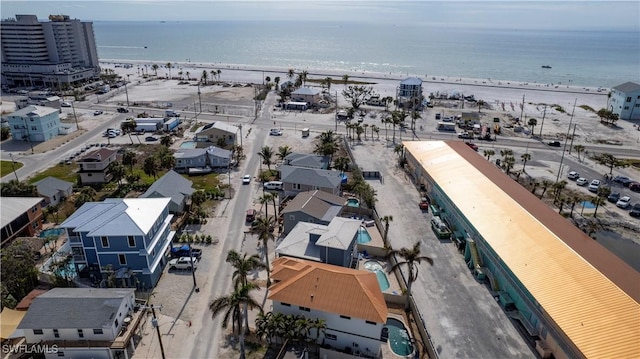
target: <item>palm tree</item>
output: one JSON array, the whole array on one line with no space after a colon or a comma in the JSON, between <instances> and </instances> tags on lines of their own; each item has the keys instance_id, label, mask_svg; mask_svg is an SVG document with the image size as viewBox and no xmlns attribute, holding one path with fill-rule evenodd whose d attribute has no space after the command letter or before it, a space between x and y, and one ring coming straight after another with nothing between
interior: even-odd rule
<instances>
[{"instance_id":1,"label":"palm tree","mask_svg":"<svg viewBox=\"0 0 640 359\"><path fill-rule=\"evenodd\" d=\"M220 81L221 72L223 72L219 69L217 69L216 72L218 81Z\"/></svg>"},{"instance_id":2,"label":"palm tree","mask_svg":"<svg viewBox=\"0 0 640 359\"><path fill-rule=\"evenodd\" d=\"M76 197L74 203L75 207L77 208L81 207L84 203L90 202L94 200L97 193L93 188L86 186L81 189L79 194Z\"/></svg>"},{"instance_id":3,"label":"palm tree","mask_svg":"<svg viewBox=\"0 0 640 359\"><path fill-rule=\"evenodd\" d=\"M564 180L560 180L562 181L557 182L552 185L554 192L554 203L557 203L562 193L562 192L568 183L568 182Z\"/></svg>"},{"instance_id":4,"label":"palm tree","mask_svg":"<svg viewBox=\"0 0 640 359\"><path fill-rule=\"evenodd\" d=\"M160 168L155 157L151 156L151 157L146 158L143 165L143 170L145 174L149 176L153 176L155 180L157 177L157 173Z\"/></svg>"},{"instance_id":5,"label":"palm tree","mask_svg":"<svg viewBox=\"0 0 640 359\"><path fill-rule=\"evenodd\" d=\"M190 72L188 71L186 71L187 80L189 81L191 79L190 76Z\"/></svg>"},{"instance_id":6,"label":"palm tree","mask_svg":"<svg viewBox=\"0 0 640 359\"><path fill-rule=\"evenodd\" d=\"M579 161L582 162L582 160L580 156L583 153L585 153L585 147L582 145L574 145L573 148L576 151L578 158Z\"/></svg>"},{"instance_id":7,"label":"palm tree","mask_svg":"<svg viewBox=\"0 0 640 359\"><path fill-rule=\"evenodd\" d=\"M137 124L133 118L129 118L121 123L121 130L129 136L131 143L133 145L133 141L131 137L131 133L135 131ZM138 137L139 143L140 141Z\"/></svg>"},{"instance_id":8,"label":"palm tree","mask_svg":"<svg viewBox=\"0 0 640 359\"><path fill-rule=\"evenodd\" d=\"M169 73L169 79L171 79L171 72L172 66L171 62L168 62L166 65L167 69L168 67Z\"/></svg>"},{"instance_id":9,"label":"palm tree","mask_svg":"<svg viewBox=\"0 0 640 359\"><path fill-rule=\"evenodd\" d=\"M334 168L340 171L344 172L348 170L349 169L350 159L347 157L339 157L335 159L334 164Z\"/></svg>"},{"instance_id":10,"label":"palm tree","mask_svg":"<svg viewBox=\"0 0 640 359\"><path fill-rule=\"evenodd\" d=\"M201 77L203 84L206 85L207 83L208 76L208 72L205 70L203 70Z\"/></svg>"},{"instance_id":11,"label":"palm tree","mask_svg":"<svg viewBox=\"0 0 640 359\"><path fill-rule=\"evenodd\" d=\"M349 80L350 76L347 74L346 74L342 76L342 79L345 86L348 85Z\"/></svg>"},{"instance_id":12,"label":"palm tree","mask_svg":"<svg viewBox=\"0 0 640 359\"><path fill-rule=\"evenodd\" d=\"M263 249L264 251L266 268L268 276L267 282L267 286L270 286L270 268L269 261L268 240L275 240L275 237L273 233L273 230L275 226L275 222L272 218L266 217L257 217L256 224L253 228L253 232L258 235L258 240L262 242Z\"/></svg>"},{"instance_id":13,"label":"palm tree","mask_svg":"<svg viewBox=\"0 0 640 359\"><path fill-rule=\"evenodd\" d=\"M212 82L216 77L216 70L210 70L210 74L212 79Z\"/></svg>"},{"instance_id":14,"label":"palm tree","mask_svg":"<svg viewBox=\"0 0 640 359\"><path fill-rule=\"evenodd\" d=\"M268 213L268 205L273 201L274 197L274 195L273 194L269 192L265 192L258 200L258 201L260 204L265 206L265 217L269 218Z\"/></svg>"},{"instance_id":15,"label":"palm tree","mask_svg":"<svg viewBox=\"0 0 640 359\"><path fill-rule=\"evenodd\" d=\"M547 190L553 183L553 182L547 179L543 179L541 183L542 188L542 192L540 196L540 199L542 199L544 195Z\"/></svg>"},{"instance_id":16,"label":"palm tree","mask_svg":"<svg viewBox=\"0 0 640 359\"><path fill-rule=\"evenodd\" d=\"M287 74L287 79L288 77L289 81L293 81L292 80L295 75L295 69L291 68L289 68Z\"/></svg>"},{"instance_id":17,"label":"palm tree","mask_svg":"<svg viewBox=\"0 0 640 359\"><path fill-rule=\"evenodd\" d=\"M300 73L300 77L302 81L303 86L304 85L306 85L306 81L308 76L308 71L304 70Z\"/></svg>"},{"instance_id":18,"label":"palm tree","mask_svg":"<svg viewBox=\"0 0 640 359\"><path fill-rule=\"evenodd\" d=\"M597 211L600 205L602 205L606 203L606 199L605 198L598 195L591 197L590 202L592 202L595 206L594 214L594 218L597 217Z\"/></svg>"},{"instance_id":19,"label":"palm tree","mask_svg":"<svg viewBox=\"0 0 640 359\"><path fill-rule=\"evenodd\" d=\"M286 145L284 146L280 146L278 149L278 153L277 155L280 160L282 160L292 153L292 150L290 146Z\"/></svg>"},{"instance_id":20,"label":"palm tree","mask_svg":"<svg viewBox=\"0 0 640 359\"><path fill-rule=\"evenodd\" d=\"M383 242L386 244L387 242L388 244L387 240L389 229L389 223L393 221L393 216L391 215L385 215L387 216L383 216L380 220L385 223L384 240Z\"/></svg>"},{"instance_id":21,"label":"palm tree","mask_svg":"<svg viewBox=\"0 0 640 359\"><path fill-rule=\"evenodd\" d=\"M262 159L262 164L265 164L268 168L269 172L270 170L271 163L272 165L273 150L271 147L267 146L263 146L261 150L258 154L261 159Z\"/></svg>"},{"instance_id":22,"label":"palm tree","mask_svg":"<svg viewBox=\"0 0 640 359\"><path fill-rule=\"evenodd\" d=\"M417 120L422 118L421 117L420 112L419 112L414 109L411 113L411 130L415 131L415 125Z\"/></svg>"},{"instance_id":23,"label":"palm tree","mask_svg":"<svg viewBox=\"0 0 640 359\"><path fill-rule=\"evenodd\" d=\"M330 91L332 82L332 78L330 77L326 77L324 81L326 83L327 87L327 91L331 92Z\"/></svg>"},{"instance_id":24,"label":"palm tree","mask_svg":"<svg viewBox=\"0 0 640 359\"><path fill-rule=\"evenodd\" d=\"M377 140L379 140L379 132L380 130L378 126L374 125L372 125L372 130L377 136ZM373 138L373 133L372 136Z\"/></svg>"},{"instance_id":25,"label":"palm tree","mask_svg":"<svg viewBox=\"0 0 640 359\"><path fill-rule=\"evenodd\" d=\"M160 142L163 146L167 147L171 146L171 145L173 141L171 136L167 135L163 136L162 135Z\"/></svg>"},{"instance_id":26,"label":"palm tree","mask_svg":"<svg viewBox=\"0 0 640 359\"><path fill-rule=\"evenodd\" d=\"M263 312L261 305L250 296L250 292L255 289L259 289L259 287L251 282L237 288L229 295L216 298L210 303L209 307L213 318L217 317L219 314L224 313L222 325L223 328L227 328L229 318L233 316L237 321L240 346L240 358L243 359L246 357L244 340L245 336L244 329L243 331L241 316L247 317L249 308L253 309L258 308L260 312ZM240 314L239 307L242 307L242 314Z\"/></svg>"},{"instance_id":27,"label":"palm tree","mask_svg":"<svg viewBox=\"0 0 640 359\"><path fill-rule=\"evenodd\" d=\"M266 268L266 265L262 262L257 254L249 256L246 252L242 256L234 250L230 250L226 258L226 262L231 264L235 269L232 276L234 283L234 287L236 288L244 286L248 284L247 275L254 270L260 270ZM249 334L249 329L248 316L245 316L245 334Z\"/></svg>"},{"instance_id":28,"label":"palm tree","mask_svg":"<svg viewBox=\"0 0 640 359\"><path fill-rule=\"evenodd\" d=\"M485 105L485 101L481 100L478 100L477 103L478 107L478 111L479 113L481 112L481 108Z\"/></svg>"},{"instance_id":29,"label":"palm tree","mask_svg":"<svg viewBox=\"0 0 640 359\"><path fill-rule=\"evenodd\" d=\"M276 91L279 87L279 83L281 80L279 76L276 76L274 79L274 80Z\"/></svg>"},{"instance_id":30,"label":"palm tree","mask_svg":"<svg viewBox=\"0 0 640 359\"><path fill-rule=\"evenodd\" d=\"M487 149L489 150L484 150L483 154L487 159L489 162L491 156L495 155L495 151L491 149Z\"/></svg>"},{"instance_id":31,"label":"palm tree","mask_svg":"<svg viewBox=\"0 0 640 359\"><path fill-rule=\"evenodd\" d=\"M122 185L122 182L121 182L124 177L126 173L126 171L123 165L118 161L114 161L109 164L109 165L107 169L107 173L111 175L116 182L118 182L118 185Z\"/></svg>"},{"instance_id":32,"label":"palm tree","mask_svg":"<svg viewBox=\"0 0 640 359\"><path fill-rule=\"evenodd\" d=\"M528 124L531 128L531 132L533 135L535 128L536 124L537 126L537 120L535 118L531 118L528 120Z\"/></svg>"},{"instance_id":33,"label":"palm tree","mask_svg":"<svg viewBox=\"0 0 640 359\"><path fill-rule=\"evenodd\" d=\"M154 71L156 78L157 76L157 71L159 67L157 64L154 64L151 66Z\"/></svg>"},{"instance_id":34,"label":"palm tree","mask_svg":"<svg viewBox=\"0 0 640 359\"><path fill-rule=\"evenodd\" d=\"M407 313L410 309L410 301L412 284L416 281L419 271L418 264L423 260L433 266L433 258L426 256L421 256L420 242L418 240L411 249L407 248L402 248L399 250L390 249L388 256L392 256L399 255L404 261L399 261L388 270L391 272L403 265L406 265L409 273L407 283L407 298L405 306Z\"/></svg>"},{"instance_id":35,"label":"palm tree","mask_svg":"<svg viewBox=\"0 0 640 359\"><path fill-rule=\"evenodd\" d=\"M531 155L529 153L525 153L521 155L521 158L523 162L523 167L522 171L526 173L526 171L525 169L527 161L531 160Z\"/></svg>"}]
</instances>

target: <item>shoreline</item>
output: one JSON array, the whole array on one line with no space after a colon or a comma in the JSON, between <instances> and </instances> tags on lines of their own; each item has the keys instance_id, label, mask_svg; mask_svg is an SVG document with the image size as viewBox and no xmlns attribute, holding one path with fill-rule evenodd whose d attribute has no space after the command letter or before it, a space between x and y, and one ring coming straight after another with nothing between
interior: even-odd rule
<instances>
[{"instance_id":1,"label":"shoreline","mask_svg":"<svg viewBox=\"0 0 640 359\"><path fill-rule=\"evenodd\" d=\"M416 77L429 84L435 84L469 86L537 91L569 93L606 96L611 89L599 87L587 87L575 86L557 83L533 83L521 81L439 76L435 75L425 76L414 74L399 74L372 72L357 72L351 71L347 72L327 69L293 69L297 71L307 71L309 76L330 77L334 79L333 84L340 84L344 75L348 75L351 80L401 81L409 77ZM276 75L281 77L281 83L286 80L289 68L273 66L261 66L237 64L194 62L172 62L172 71L176 69L192 69L196 70L211 69L221 69L221 78L226 71L232 73L236 71L254 73L272 77ZM168 62L160 61L120 59L101 59L99 62L101 66L106 65L110 68L118 64L131 64L135 66L127 70L138 71L138 65L146 65L150 66L154 64L161 66L158 71L169 71L164 67ZM264 81L264 76L258 76L258 83ZM196 79L200 79L200 74L197 74Z\"/></svg>"}]
</instances>

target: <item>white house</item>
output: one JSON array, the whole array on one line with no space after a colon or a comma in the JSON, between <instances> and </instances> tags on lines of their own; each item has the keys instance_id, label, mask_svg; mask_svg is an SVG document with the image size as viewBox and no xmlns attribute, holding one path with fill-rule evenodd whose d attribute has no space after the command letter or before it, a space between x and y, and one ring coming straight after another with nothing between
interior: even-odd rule
<instances>
[{"instance_id":1,"label":"white house","mask_svg":"<svg viewBox=\"0 0 640 359\"><path fill-rule=\"evenodd\" d=\"M55 288L34 299L18 328L23 330L27 345L38 344L48 352L44 356L48 359L68 358L127 359L131 357L137 344L133 338L141 313L135 311L135 289L61 288Z\"/></svg>"},{"instance_id":2,"label":"white house","mask_svg":"<svg viewBox=\"0 0 640 359\"><path fill-rule=\"evenodd\" d=\"M9 125L11 130L12 139L33 142L41 142L49 140L59 134L60 119L58 110L54 108L38 106L27 106L6 116Z\"/></svg>"},{"instance_id":3,"label":"white house","mask_svg":"<svg viewBox=\"0 0 640 359\"><path fill-rule=\"evenodd\" d=\"M610 100L609 101L609 110L618 115L621 120L640 120L640 84L632 82L626 82L626 83L613 87Z\"/></svg>"},{"instance_id":4,"label":"white house","mask_svg":"<svg viewBox=\"0 0 640 359\"><path fill-rule=\"evenodd\" d=\"M73 183L62 180L55 177L50 176L34 183L40 196L44 197L44 202L47 206L50 205L55 206L66 198L70 197L73 193Z\"/></svg>"},{"instance_id":5,"label":"white house","mask_svg":"<svg viewBox=\"0 0 640 359\"><path fill-rule=\"evenodd\" d=\"M271 279L275 282L269 289L269 298L273 303L273 313L301 315L309 319L323 319L326 323L326 332L319 336L319 340L325 349L356 355L365 355L379 357L381 353L381 338L388 314L388 309L374 273L293 258L281 257L274 261Z\"/></svg>"}]
</instances>

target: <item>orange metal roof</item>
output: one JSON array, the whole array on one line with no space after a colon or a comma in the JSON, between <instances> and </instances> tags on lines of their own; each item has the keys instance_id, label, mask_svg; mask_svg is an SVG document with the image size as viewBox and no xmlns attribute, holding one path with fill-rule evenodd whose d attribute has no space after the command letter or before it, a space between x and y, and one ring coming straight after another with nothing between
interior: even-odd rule
<instances>
[{"instance_id":1,"label":"orange metal roof","mask_svg":"<svg viewBox=\"0 0 640 359\"><path fill-rule=\"evenodd\" d=\"M388 313L385 301L374 273L315 262L283 257L274 260L271 277L276 283L269 288L269 299L318 310L362 319L378 323L386 323Z\"/></svg>"},{"instance_id":2,"label":"orange metal roof","mask_svg":"<svg viewBox=\"0 0 640 359\"><path fill-rule=\"evenodd\" d=\"M640 358L640 308L637 289L640 285L640 274L576 228L523 188L461 142L417 141L404 143L405 148L437 183L535 299L540 306L572 342L586 358ZM611 272L607 267L618 269ZM605 263L598 258L607 258Z\"/></svg>"}]
</instances>

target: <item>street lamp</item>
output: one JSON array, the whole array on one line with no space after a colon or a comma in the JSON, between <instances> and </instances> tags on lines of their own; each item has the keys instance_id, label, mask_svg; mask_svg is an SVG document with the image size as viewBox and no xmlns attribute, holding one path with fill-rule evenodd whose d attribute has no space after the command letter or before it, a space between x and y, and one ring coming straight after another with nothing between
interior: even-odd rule
<instances>
[{"instance_id":1,"label":"street lamp","mask_svg":"<svg viewBox=\"0 0 640 359\"><path fill-rule=\"evenodd\" d=\"M335 114L335 132L337 132L338 120L338 99L337 90L335 90L336 107Z\"/></svg>"},{"instance_id":2,"label":"street lamp","mask_svg":"<svg viewBox=\"0 0 640 359\"><path fill-rule=\"evenodd\" d=\"M556 182L560 181L559 180L560 173L563 166L563 162L565 155L568 139L571 128L572 123L576 105L577 101L577 97L574 103L573 110L571 116L569 125L565 139L565 143L564 145L560 163L556 179Z\"/></svg>"}]
</instances>

